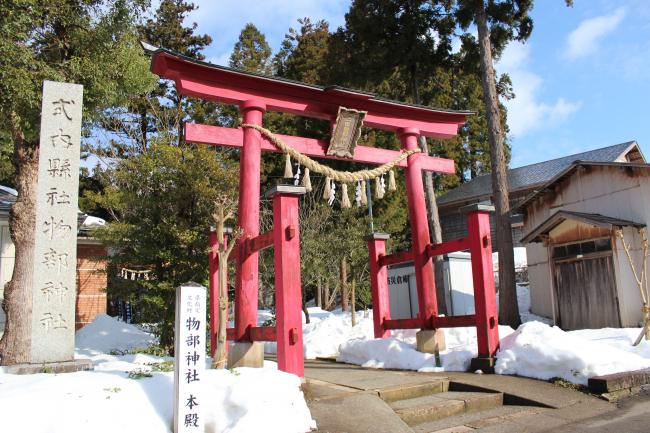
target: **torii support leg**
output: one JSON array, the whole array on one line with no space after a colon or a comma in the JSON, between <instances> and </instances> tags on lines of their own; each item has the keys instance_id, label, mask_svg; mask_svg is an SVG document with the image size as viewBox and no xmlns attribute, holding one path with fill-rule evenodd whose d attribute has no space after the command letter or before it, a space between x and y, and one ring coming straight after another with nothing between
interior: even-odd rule
<instances>
[{"instance_id":1,"label":"torii support leg","mask_svg":"<svg viewBox=\"0 0 650 433\"><path fill-rule=\"evenodd\" d=\"M498 316L496 301L496 294L494 278L490 229L490 211L494 209L490 206L472 205L463 210L467 212L468 228L468 236L470 248L474 294L475 312L478 346L478 357L473 359L471 365L472 370L481 370L486 373L493 372L496 353L499 347Z\"/></svg>"},{"instance_id":2,"label":"torii support leg","mask_svg":"<svg viewBox=\"0 0 650 433\"><path fill-rule=\"evenodd\" d=\"M210 228L208 240L209 244L209 299L210 303L209 307L210 319L210 353L213 358L217 348L217 335L219 323L218 319L219 313L219 277L218 273L219 263L219 258L217 253L218 247L218 243L217 234L214 228ZM231 228L229 232L224 234L224 247L228 247L228 239ZM228 300L226 297L226 315L225 320L228 324ZM226 352L228 347L226 342ZM226 288L228 283L226 280Z\"/></svg>"},{"instance_id":3,"label":"torii support leg","mask_svg":"<svg viewBox=\"0 0 650 433\"><path fill-rule=\"evenodd\" d=\"M305 194L305 187L277 186L270 191L267 195L273 198L273 217L274 263L276 299L276 328L278 368L283 371L304 377L303 339L302 326L300 259L298 206L298 196Z\"/></svg>"},{"instance_id":4,"label":"torii support leg","mask_svg":"<svg viewBox=\"0 0 650 433\"><path fill-rule=\"evenodd\" d=\"M387 274L387 266L380 264L380 257L386 254L386 241L389 237L389 234L379 233L373 233L364 238L368 241L369 259L369 267L372 297L374 332L374 338L381 338L389 337L392 333L385 326L385 321L390 319L390 301Z\"/></svg>"},{"instance_id":5,"label":"torii support leg","mask_svg":"<svg viewBox=\"0 0 650 433\"><path fill-rule=\"evenodd\" d=\"M228 364L231 368L235 366L262 367L263 363L263 342L251 342L250 335L250 328L257 326L258 292L259 283L258 276L258 253L246 251L246 239L253 238L259 235L260 172L261 156L261 137L258 131L248 128L244 132L240 163L238 224L243 230L242 236L239 242L236 266L235 311L234 342L229 353ZM266 106L254 100L245 102L240 105L244 123L261 125Z\"/></svg>"},{"instance_id":6,"label":"torii support leg","mask_svg":"<svg viewBox=\"0 0 650 433\"><path fill-rule=\"evenodd\" d=\"M430 238L422 177L421 154L416 153L407 158L408 165L405 171L407 193L409 208L409 214L412 236L412 248L414 261L416 282L418 294L419 316L429 327L432 322L432 318L437 316L438 312L433 267L432 261L426 251ZM418 149L418 141L419 131L410 127L397 131L403 148L407 150Z\"/></svg>"}]
</instances>

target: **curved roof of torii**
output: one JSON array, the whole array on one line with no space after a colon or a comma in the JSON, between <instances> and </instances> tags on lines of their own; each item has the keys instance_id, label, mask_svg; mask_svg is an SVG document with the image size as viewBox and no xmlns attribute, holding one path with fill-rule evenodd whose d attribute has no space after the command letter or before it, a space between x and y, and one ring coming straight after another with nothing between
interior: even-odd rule
<instances>
[{"instance_id":1,"label":"curved roof of torii","mask_svg":"<svg viewBox=\"0 0 650 433\"><path fill-rule=\"evenodd\" d=\"M152 72L162 77L174 80L179 94L227 103L238 104L248 100L254 100L264 103L269 110L284 112L310 117L332 120L336 118L339 106L367 111L364 124L369 127L392 131L396 131L401 128L416 128L422 135L440 138L449 138L456 135L459 127L465 123L466 118L471 112L439 109L385 99L370 93L334 86L323 87L275 77L252 73L213 64L187 57L170 50L141 43L146 52L152 56L151 67Z\"/></svg>"}]
</instances>

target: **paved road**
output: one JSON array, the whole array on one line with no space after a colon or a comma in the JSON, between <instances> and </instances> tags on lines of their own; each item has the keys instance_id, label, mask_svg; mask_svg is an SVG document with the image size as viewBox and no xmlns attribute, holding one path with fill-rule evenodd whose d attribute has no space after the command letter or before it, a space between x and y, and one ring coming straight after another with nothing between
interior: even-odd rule
<instances>
[{"instance_id":1,"label":"paved road","mask_svg":"<svg viewBox=\"0 0 650 433\"><path fill-rule=\"evenodd\" d=\"M646 433L650 432L650 389L642 393L619 402L617 410L608 414L592 418L553 429L554 432L569 433L579 432L592 433Z\"/></svg>"}]
</instances>

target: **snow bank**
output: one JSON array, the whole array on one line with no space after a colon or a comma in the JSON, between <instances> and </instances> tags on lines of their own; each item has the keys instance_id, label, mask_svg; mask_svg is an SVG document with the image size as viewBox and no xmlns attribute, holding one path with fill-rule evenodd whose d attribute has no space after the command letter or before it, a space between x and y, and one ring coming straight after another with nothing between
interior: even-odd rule
<instances>
[{"instance_id":1,"label":"snow bank","mask_svg":"<svg viewBox=\"0 0 650 433\"><path fill-rule=\"evenodd\" d=\"M151 335L132 325L125 324L103 314L76 334L76 357L92 359L95 371L60 374L13 375L0 373L0 406L8 416L0 416L0 432L27 431L31 433L112 433L116 431L147 433L170 433L173 420L173 372L152 371L153 366L171 358L162 358L146 354L114 355L105 352L114 351L121 353L133 348L147 346L156 341ZM277 433L304 433L316 427L300 389L300 378L277 370L277 363L265 362L264 369L206 370L204 380L204 400L206 431L210 433L243 433L256 432ZM135 371L148 372L152 377L129 378L129 373ZM34 408L38 408L38 416L33 416Z\"/></svg>"},{"instance_id":2,"label":"snow bank","mask_svg":"<svg viewBox=\"0 0 650 433\"><path fill-rule=\"evenodd\" d=\"M518 375L547 380L554 377L559 377L574 383L586 385L589 377L642 369L650 367L650 343L645 341L637 349L631 346L632 341L639 333L641 329L607 329L566 332L557 327L552 327L539 322L529 322L520 326L517 331L501 340L501 347L495 369L497 373Z\"/></svg>"},{"instance_id":3,"label":"snow bank","mask_svg":"<svg viewBox=\"0 0 650 433\"><path fill-rule=\"evenodd\" d=\"M94 321L81 329L76 333L75 344L77 353L89 356L114 351L124 352L139 347L148 347L156 343L156 338L152 335L133 325L122 322L105 314L99 314Z\"/></svg>"},{"instance_id":4,"label":"snow bank","mask_svg":"<svg viewBox=\"0 0 650 433\"><path fill-rule=\"evenodd\" d=\"M457 371L465 371L469 368L471 359L477 356L476 330L472 327L444 329L447 349L440 353L440 367L436 366L435 355L431 354L418 352L416 348L416 330L409 330L394 332L392 338L363 340L351 340L341 345L337 361L350 363L372 368L383 368L413 370L424 372ZM499 326L500 335L507 335L513 332L512 328L505 326Z\"/></svg>"},{"instance_id":5,"label":"snow bank","mask_svg":"<svg viewBox=\"0 0 650 433\"><path fill-rule=\"evenodd\" d=\"M352 327L350 312L344 312L339 309L329 312L316 307L308 308L310 318L310 324L305 324L305 317L303 313L303 343L305 359L326 358L332 358L339 355L339 345L354 339L369 340L374 338L372 311L362 312L357 312L356 317L357 322L356 326ZM276 342L265 342L265 353L277 353Z\"/></svg>"},{"instance_id":6,"label":"snow bank","mask_svg":"<svg viewBox=\"0 0 650 433\"><path fill-rule=\"evenodd\" d=\"M28 376L0 374L1 387L0 402L3 412L12 416L0 417L0 431L11 432L50 433L54 432L77 433L112 433L116 431L158 433L170 433L173 420L173 373L152 373L152 377L137 380L128 378L126 372L97 372L82 372L56 375L48 374L26 375ZM303 433L315 426L300 390L300 378L274 369L253 369L241 368L232 372L228 370L206 370L204 403L207 432L249 433L254 432L281 433ZM33 416L33 409L38 407L38 416Z\"/></svg>"}]
</instances>

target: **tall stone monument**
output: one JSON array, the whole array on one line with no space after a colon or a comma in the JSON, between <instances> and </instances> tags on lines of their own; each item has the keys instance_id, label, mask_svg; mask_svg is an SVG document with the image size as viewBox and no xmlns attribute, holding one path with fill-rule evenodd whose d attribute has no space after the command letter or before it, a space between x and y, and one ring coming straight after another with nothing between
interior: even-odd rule
<instances>
[{"instance_id":1,"label":"tall stone monument","mask_svg":"<svg viewBox=\"0 0 650 433\"><path fill-rule=\"evenodd\" d=\"M33 268L32 336L31 363L48 363L74 360L76 280L76 262L79 170L83 85L45 81L43 87L36 210L35 253Z\"/></svg>"}]
</instances>

